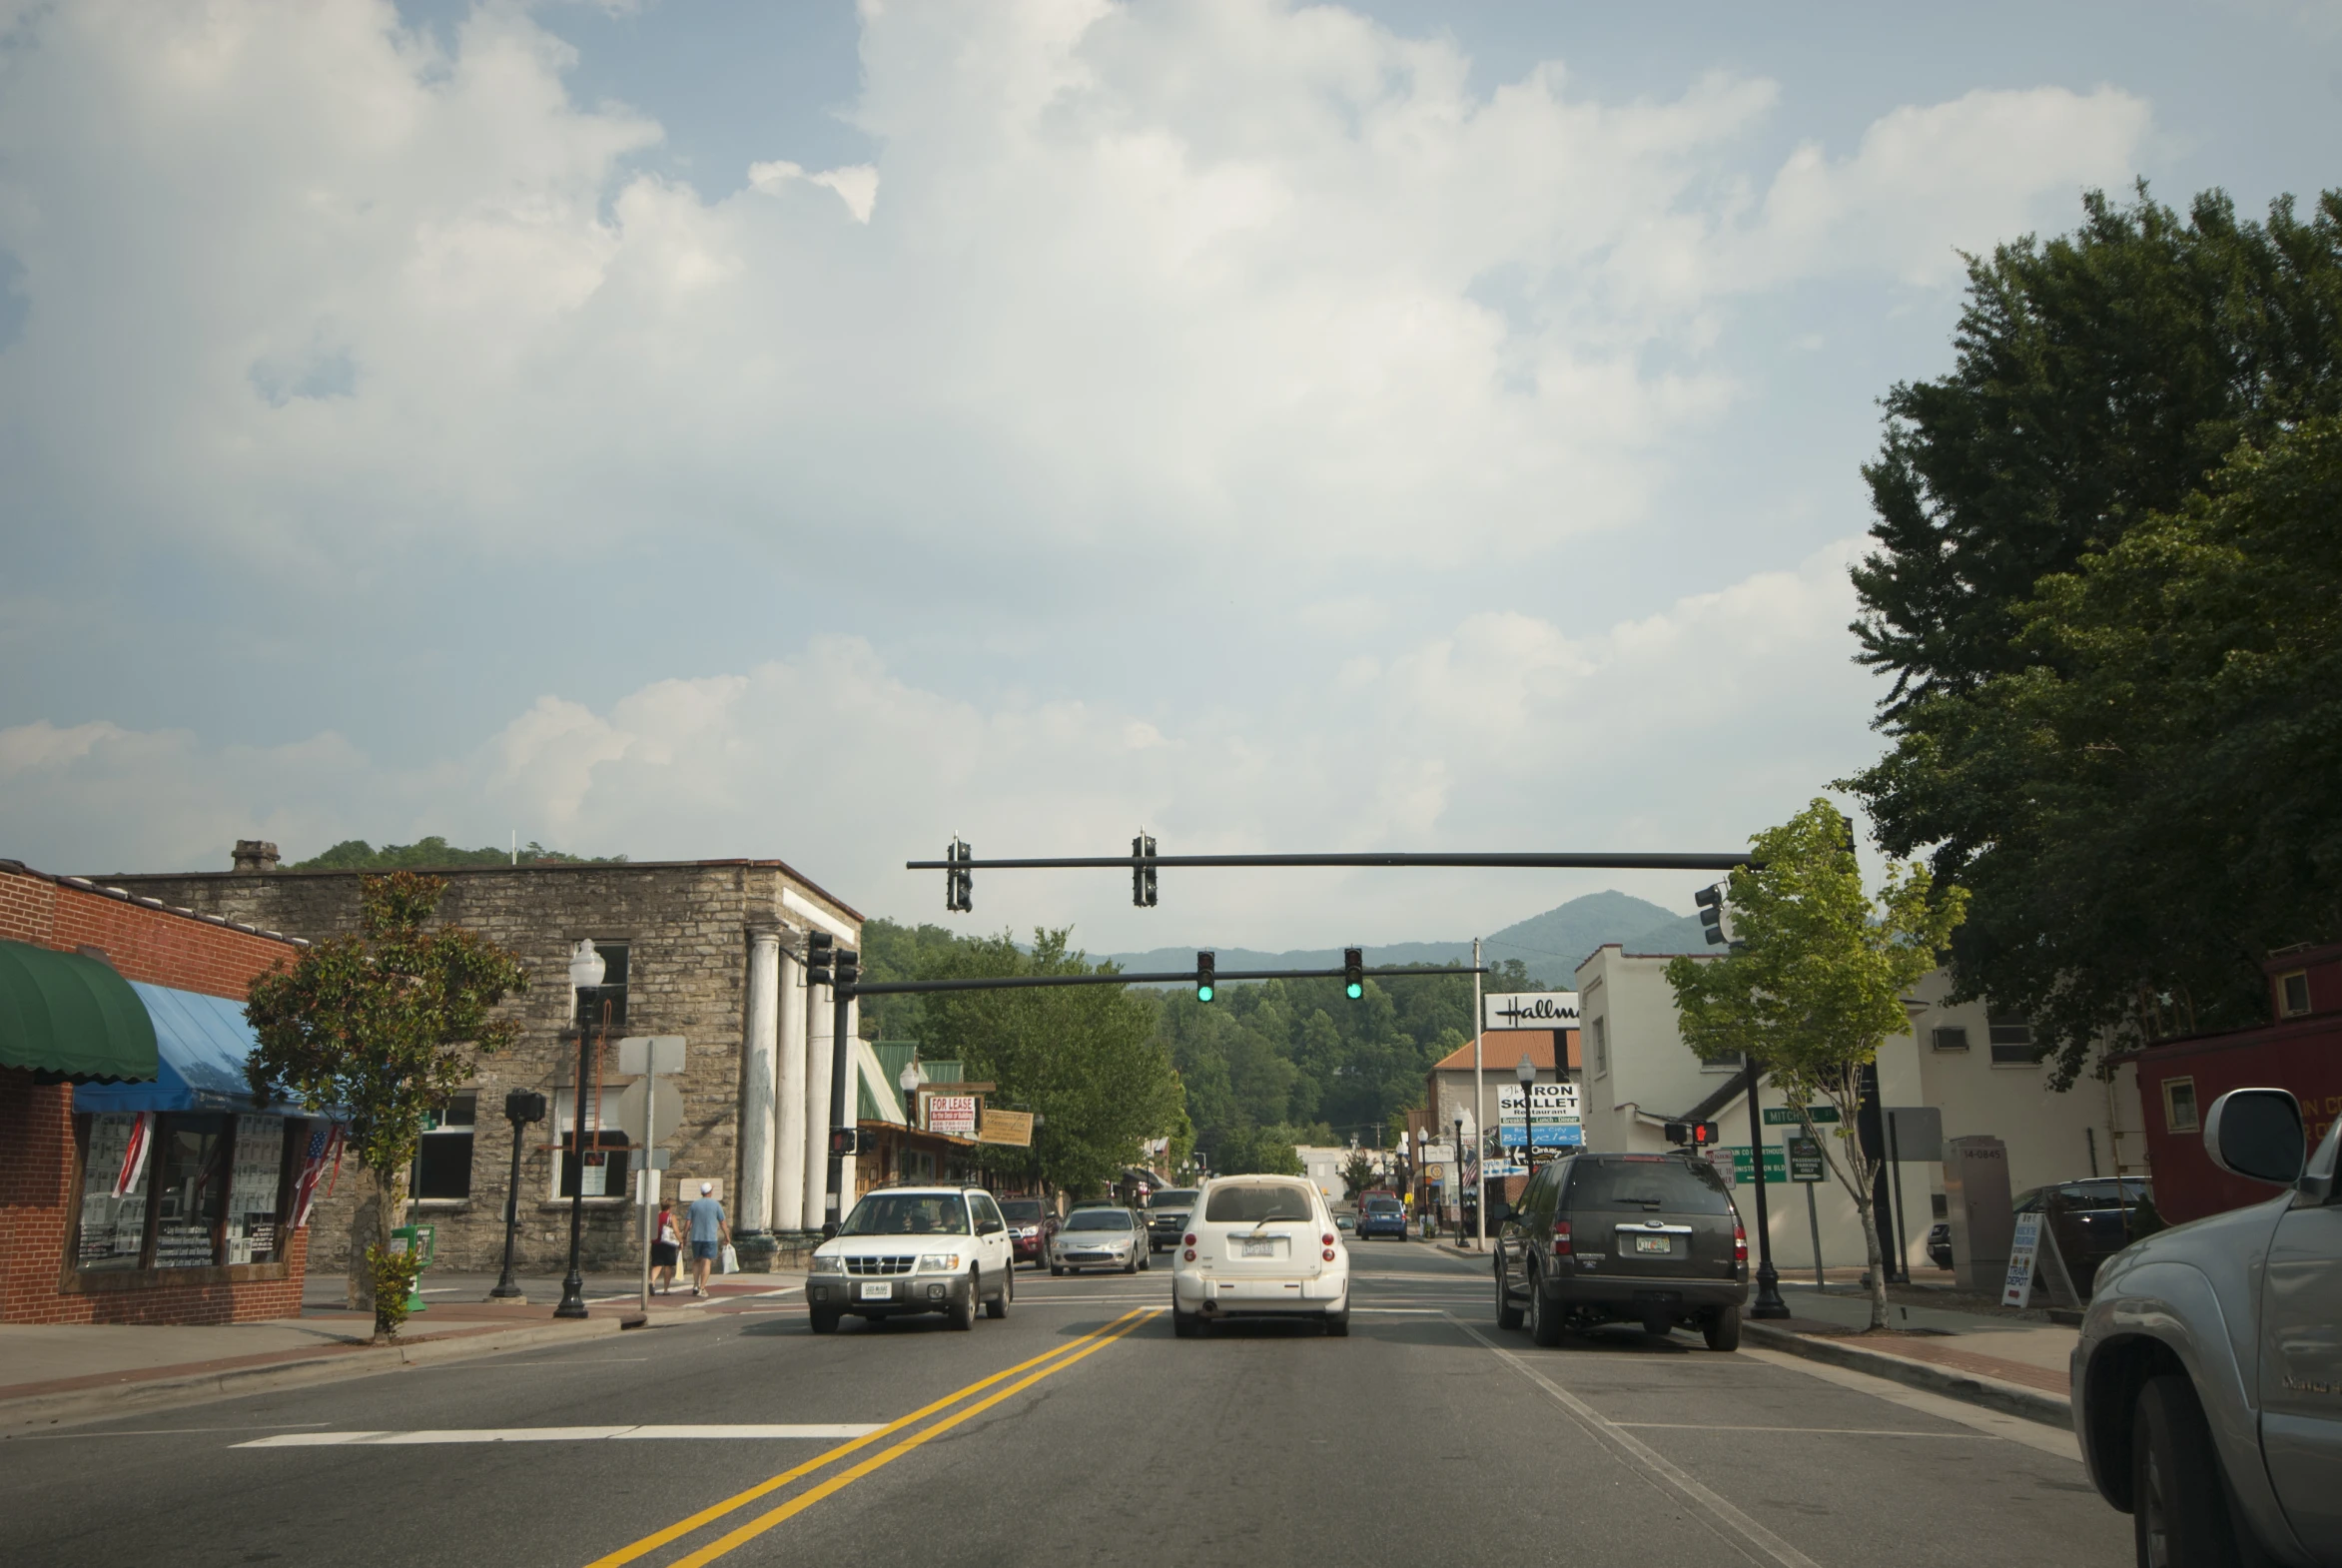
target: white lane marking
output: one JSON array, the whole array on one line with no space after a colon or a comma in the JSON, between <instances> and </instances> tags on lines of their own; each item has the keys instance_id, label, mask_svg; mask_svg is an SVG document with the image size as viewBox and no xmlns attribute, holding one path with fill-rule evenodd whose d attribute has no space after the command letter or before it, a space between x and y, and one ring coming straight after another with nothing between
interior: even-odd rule
<instances>
[{"instance_id":1,"label":"white lane marking","mask_svg":"<svg viewBox=\"0 0 2342 1568\"><path fill-rule=\"evenodd\" d=\"M1446 1313L1449 1322L1552 1396L1598 1441L1608 1444L1623 1458L1640 1467L1648 1477L1672 1488L1710 1514L1716 1521L1785 1568L1819 1568L1818 1564L1725 1499L1514 1353L1496 1344L1477 1328Z\"/></svg>"},{"instance_id":2,"label":"white lane marking","mask_svg":"<svg viewBox=\"0 0 2342 1568\"><path fill-rule=\"evenodd\" d=\"M45 1433L25 1434L10 1440L35 1441L163 1435L177 1435L245 1431L283 1431L326 1426L325 1422L303 1423L266 1423L192 1428L134 1429L107 1431Z\"/></svg>"},{"instance_id":3,"label":"white lane marking","mask_svg":"<svg viewBox=\"0 0 2342 1568\"><path fill-rule=\"evenodd\" d=\"M880 1429L879 1423L857 1424L736 1424L600 1426L392 1431L293 1432L232 1445L241 1448L377 1445L385 1446L632 1440L766 1440L789 1439L842 1440L863 1436Z\"/></svg>"},{"instance_id":4,"label":"white lane marking","mask_svg":"<svg viewBox=\"0 0 2342 1568\"><path fill-rule=\"evenodd\" d=\"M525 1360L498 1359L426 1364L406 1368L410 1371L460 1371L512 1369L528 1367L640 1363L650 1358L646 1357L569 1356L565 1357L543 1357Z\"/></svg>"},{"instance_id":5,"label":"white lane marking","mask_svg":"<svg viewBox=\"0 0 2342 1568\"><path fill-rule=\"evenodd\" d=\"M1850 1435L1929 1439L1981 1440L1993 1434L1968 1431L1954 1432L1935 1432L1904 1429L1847 1428L1770 1425L1737 1425L1714 1423L1678 1423L1624 1421L1611 1423L1618 1427L1632 1429L1683 1430L1745 1433L1754 1432L1829 1435Z\"/></svg>"},{"instance_id":6,"label":"white lane marking","mask_svg":"<svg viewBox=\"0 0 2342 1568\"><path fill-rule=\"evenodd\" d=\"M2078 1442L2070 1428L2054 1427L2029 1419L1975 1405L1886 1379L1783 1352L1755 1348L1744 1344L1738 1355L1814 1377L1899 1406L1955 1423L2079 1464L2082 1460Z\"/></svg>"}]
</instances>

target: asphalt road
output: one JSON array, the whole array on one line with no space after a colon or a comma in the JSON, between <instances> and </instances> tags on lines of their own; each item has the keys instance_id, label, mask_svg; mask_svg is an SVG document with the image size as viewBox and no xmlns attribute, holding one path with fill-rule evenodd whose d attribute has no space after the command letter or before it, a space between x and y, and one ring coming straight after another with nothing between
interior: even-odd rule
<instances>
[{"instance_id":1,"label":"asphalt road","mask_svg":"<svg viewBox=\"0 0 2342 1568\"><path fill-rule=\"evenodd\" d=\"M1688 1332L1661 1343L1623 1329L1544 1350L1495 1326L1486 1273L1417 1243L1357 1246L1351 1335L1342 1341L1271 1325L1175 1341L1167 1316L1168 1273L1055 1278L1024 1270L1011 1316L956 1334L934 1319L813 1337L795 1295L708 1310L693 1324L161 1412L0 1442L0 1563L35 1566L492 1563L502 1568L776 1564L1282 1562L1463 1565L1564 1559L1646 1565L2114 1565L2129 1561L2129 1524L2091 1492L2066 1434L1854 1375L1762 1353L1711 1354ZM814 1427L821 1435L609 1437L610 1429L750 1426ZM437 1434L424 1440L348 1442L347 1432Z\"/></svg>"}]
</instances>

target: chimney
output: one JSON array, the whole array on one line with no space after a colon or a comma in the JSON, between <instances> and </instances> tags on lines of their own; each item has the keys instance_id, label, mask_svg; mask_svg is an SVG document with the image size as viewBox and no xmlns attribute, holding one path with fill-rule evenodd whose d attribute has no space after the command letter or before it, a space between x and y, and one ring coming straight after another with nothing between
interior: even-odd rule
<instances>
[{"instance_id":1,"label":"chimney","mask_svg":"<svg viewBox=\"0 0 2342 1568\"><path fill-rule=\"evenodd\" d=\"M256 874L272 872L277 869L280 859L278 846L272 842L256 840L238 840L235 845L233 856L233 869L235 873Z\"/></svg>"}]
</instances>

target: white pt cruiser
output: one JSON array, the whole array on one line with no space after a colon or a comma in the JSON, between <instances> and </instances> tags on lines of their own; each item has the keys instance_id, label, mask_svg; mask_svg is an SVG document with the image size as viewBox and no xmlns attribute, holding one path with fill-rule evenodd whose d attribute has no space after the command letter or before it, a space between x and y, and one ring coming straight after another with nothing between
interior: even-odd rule
<instances>
[{"instance_id":1,"label":"white pt cruiser","mask_svg":"<svg viewBox=\"0 0 2342 1568\"><path fill-rule=\"evenodd\" d=\"M1215 1321L1243 1317L1278 1317L1318 1322L1328 1335L1347 1335L1349 1313L1347 1249L1318 1189L1306 1180L1270 1176L1213 1177L1198 1191L1173 1262L1173 1326L1178 1337L1194 1337Z\"/></svg>"}]
</instances>

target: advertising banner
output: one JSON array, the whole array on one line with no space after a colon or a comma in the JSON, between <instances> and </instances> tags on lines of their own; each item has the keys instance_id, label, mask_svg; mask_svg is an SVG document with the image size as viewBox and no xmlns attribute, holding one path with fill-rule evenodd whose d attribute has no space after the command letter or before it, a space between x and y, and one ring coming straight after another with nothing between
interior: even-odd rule
<instances>
[{"instance_id":1,"label":"advertising banner","mask_svg":"<svg viewBox=\"0 0 2342 1568\"><path fill-rule=\"evenodd\" d=\"M1536 993L1489 994L1483 997L1483 1028L1488 1031L1576 1029L1580 1023L1579 995L1574 992L1542 992Z\"/></svg>"},{"instance_id":2,"label":"advertising banner","mask_svg":"<svg viewBox=\"0 0 2342 1568\"><path fill-rule=\"evenodd\" d=\"M1018 1147L1030 1147L1032 1140L1032 1113L1008 1111L988 1108L983 1113L980 1131L977 1136L980 1143Z\"/></svg>"}]
</instances>

